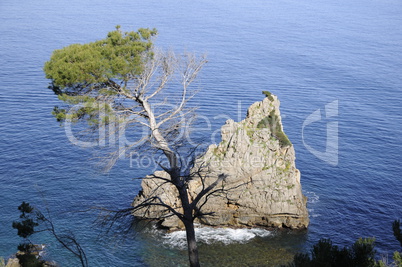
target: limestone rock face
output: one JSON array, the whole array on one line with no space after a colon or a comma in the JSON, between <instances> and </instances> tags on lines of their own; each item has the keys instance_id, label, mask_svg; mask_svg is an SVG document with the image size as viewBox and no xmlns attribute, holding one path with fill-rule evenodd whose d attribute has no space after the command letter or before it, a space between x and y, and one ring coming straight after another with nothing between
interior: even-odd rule
<instances>
[{"instance_id":1,"label":"limestone rock face","mask_svg":"<svg viewBox=\"0 0 402 267\"><path fill-rule=\"evenodd\" d=\"M255 103L249 107L246 118L239 123L229 119L221 129L221 142L217 145L210 145L205 154L197 160L193 169L199 171L204 180L204 186L213 183L219 175L223 174L227 177L215 187L224 188L223 193L211 195L208 200L202 208L203 213L213 212L213 215L203 217L198 220L202 224L216 226L251 227L255 226L299 229L306 228L309 222L306 204L306 198L302 193L300 181L300 173L295 164L295 150L283 132L279 108L279 101L276 96L271 95L260 102ZM157 195L167 204L179 210L180 204L176 190L169 184L160 185L164 182L156 179L143 179L142 184L142 191L135 199L133 205L136 205L157 191ZM190 199L194 199L203 187L200 177L195 177L188 184ZM136 216L151 218L159 217L164 214L159 207L153 207L145 212L137 212ZM181 228L182 226L179 220L173 216L162 220L162 225L171 228ZM169 178L165 172L157 172L156 175Z\"/></svg>"}]
</instances>

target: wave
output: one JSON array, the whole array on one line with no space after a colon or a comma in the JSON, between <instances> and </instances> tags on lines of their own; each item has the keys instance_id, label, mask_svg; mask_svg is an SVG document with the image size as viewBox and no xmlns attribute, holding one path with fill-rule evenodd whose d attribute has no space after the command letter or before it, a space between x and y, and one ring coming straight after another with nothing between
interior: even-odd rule
<instances>
[{"instance_id":1,"label":"wave","mask_svg":"<svg viewBox=\"0 0 402 267\"><path fill-rule=\"evenodd\" d=\"M313 218L321 216L321 214L317 213L313 207L315 206L315 204L319 202L319 197L316 193L309 191L308 192L304 192L304 195L308 198L307 205L308 203L308 208L309 216Z\"/></svg>"},{"instance_id":2,"label":"wave","mask_svg":"<svg viewBox=\"0 0 402 267\"><path fill-rule=\"evenodd\" d=\"M274 234L272 233L274 232L259 228L247 229L218 228L208 227L196 227L195 232L197 241L206 244L212 244L217 243L227 245L235 243L246 243L256 237L266 237ZM186 241L186 235L185 231L177 231L168 233L163 236L163 244L173 248L186 249L187 244Z\"/></svg>"},{"instance_id":3,"label":"wave","mask_svg":"<svg viewBox=\"0 0 402 267\"><path fill-rule=\"evenodd\" d=\"M307 191L309 192L304 192L304 195L308 198L307 203L310 204L314 204L318 202L319 201L319 197L315 192Z\"/></svg>"}]
</instances>

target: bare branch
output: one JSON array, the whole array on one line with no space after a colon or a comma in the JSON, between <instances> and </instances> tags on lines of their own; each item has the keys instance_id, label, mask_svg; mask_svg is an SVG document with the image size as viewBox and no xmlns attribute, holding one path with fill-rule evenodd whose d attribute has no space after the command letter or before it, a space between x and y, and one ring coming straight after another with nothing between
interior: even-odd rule
<instances>
[{"instance_id":1,"label":"bare branch","mask_svg":"<svg viewBox=\"0 0 402 267\"><path fill-rule=\"evenodd\" d=\"M216 180L211 184L208 187L204 188L203 189L196 197L191 204L192 207L194 208L202 197L203 197L207 194L213 189L215 188L218 183L226 179L227 176L223 174L220 174ZM216 191L215 189L214 193Z\"/></svg>"}]
</instances>

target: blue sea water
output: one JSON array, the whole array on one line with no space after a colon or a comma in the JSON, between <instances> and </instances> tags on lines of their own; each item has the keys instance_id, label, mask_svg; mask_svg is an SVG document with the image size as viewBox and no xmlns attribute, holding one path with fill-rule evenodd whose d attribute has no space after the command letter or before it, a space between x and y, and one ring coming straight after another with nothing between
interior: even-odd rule
<instances>
[{"instance_id":1,"label":"blue sea water","mask_svg":"<svg viewBox=\"0 0 402 267\"><path fill-rule=\"evenodd\" d=\"M146 174L151 170L131 168L128 160L121 161L107 175L99 172L90 152L69 142L64 130L50 114L58 99L49 89L42 68L53 50L75 43L84 43L103 38L118 24L128 31L143 27L157 28L159 32L156 42L161 47L207 54L209 62L200 76L201 91L193 101L200 106L198 113L213 122L206 137L216 133L227 118L238 120L244 117L248 106L262 98L261 90L268 90L279 96L285 131L295 146L298 167L301 171L303 191L308 196L311 224L307 231L300 233L286 232L258 235L253 239L226 245L227 241L210 244L206 241L201 244L201 255L208 259L208 266L225 266L238 254L244 259L249 255L275 254L279 247L291 252L305 249L322 237L331 238L337 245L349 245L360 237L375 237L379 253L391 253L399 248L392 235L391 224L394 219L402 219L402 140L402 2L397 0L341 1L318 0L252 1L91 1L16 1L2 0L0 7L0 256L7 257L15 252L19 239L10 224L19 217L17 206L24 200L47 210L60 231L72 231L86 250L91 266L177 266L186 264L186 253L168 241L163 243L152 234L125 236L124 240L114 236L98 237L99 229L92 224L97 214L82 211L94 206L121 207L129 205L139 188L139 182L131 179ZM62 266L75 266L78 262L47 236L42 234L37 240L48 245L47 253ZM209 247L221 252L216 259L208 258ZM308 124L309 117L318 112L315 120ZM331 146L331 153L324 153Z\"/></svg>"}]
</instances>

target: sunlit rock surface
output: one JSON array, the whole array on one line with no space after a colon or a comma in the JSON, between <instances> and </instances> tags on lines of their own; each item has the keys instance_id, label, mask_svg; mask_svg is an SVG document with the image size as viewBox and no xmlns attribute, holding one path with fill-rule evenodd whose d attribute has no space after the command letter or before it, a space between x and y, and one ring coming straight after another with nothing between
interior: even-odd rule
<instances>
[{"instance_id":1,"label":"sunlit rock surface","mask_svg":"<svg viewBox=\"0 0 402 267\"><path fill-rule=\"evenodd\" d=\"M216 226L249 227L267 227L301 229L307 227L309 222L306 204L306 197L302 194L299 171L295 165L295 152L293 146L283 132L279 107L280 103L276 96L270 95L262 101L255 103L249 107L246 118L239 123L229 119L221 129L221 142L217 145L210 145L205 154L196 161L193 171L200 174L195 176L188 184L190 198L193 199L206 186L214 182L219 175L223 174L227 177L214 188L223 190L209 197L202 209L203 213L213 213L198 220L202 224ZM168 184L161 185L163 181L156 179L143 179L142 184L142 191L135 199L133 205L136 205L156 192L163 202L175 208L180 210L180 202L175 188ZM163 216L167 213L156 206L135 212L137 217L154 218ZM166 227L174 229L183 226L175 216L162 219L161 224ZM155 172L156 175L169 178L165 172ZM204 185L199 177L203 177Z\"/></svg>"}]
</instances>

